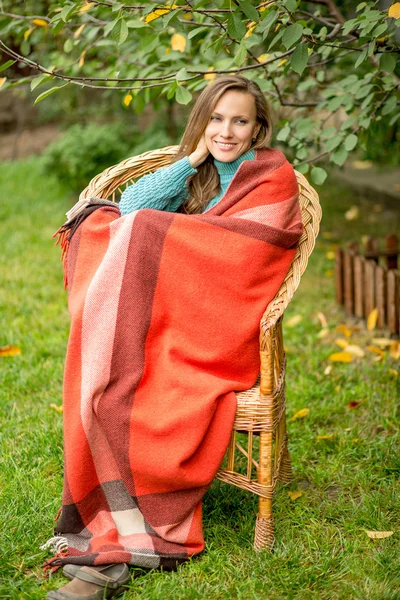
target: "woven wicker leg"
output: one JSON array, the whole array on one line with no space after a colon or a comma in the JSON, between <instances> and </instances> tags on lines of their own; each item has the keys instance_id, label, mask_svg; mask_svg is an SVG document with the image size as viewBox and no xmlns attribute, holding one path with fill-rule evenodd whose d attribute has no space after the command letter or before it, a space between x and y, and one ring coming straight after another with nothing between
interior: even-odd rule
<instances>
[{"instance_id":1,"label":"woven wicker leg","mask_svg":"<svg viewBox=\"0 0 400 600\"><path fill-rule=\"evenodd\" d=\"M254 548L257 550L267 550L271 551L273 546L274 540L274 528L272 512L271 513L272 505L272 501L263 499L260 498L260 512L265 512L265 505L262 510L261 504L269 503L269 509L268 511L270 515L269 517L263 517L257 516L256 520L255 531Z\"/></svg>"},{"instance_id":2,"label":"woven wicker leg","mask_svg":"<svg viewBox=\"0 0 400 600\"><path fill-rule=\"evenodd\" d=\"M280 468L279 475L279 481L285 484L289 484L293 478L291 462L290 456L288 448L287 439L286 439L283 452Z\"/></svg>"}]
</instances>

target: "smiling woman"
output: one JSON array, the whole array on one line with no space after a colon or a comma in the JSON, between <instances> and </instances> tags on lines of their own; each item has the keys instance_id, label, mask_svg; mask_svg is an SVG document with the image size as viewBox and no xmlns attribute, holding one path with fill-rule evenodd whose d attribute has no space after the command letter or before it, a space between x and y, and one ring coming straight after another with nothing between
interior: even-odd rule
<instances>
[{"instance_id":1,"label":"smiling woman","mask_svg":"<svg viewBox=\"0 0 400 600\"><path fill-rule=\"evenodd\" d=\"M267 149L272 135L270 111L264 96L256 83L244 77L231 75L218 78L204 89L192 110L177 153L172 164L142 178L134 185L129 187L123 192L120 203L121 214L126 214L141 208L154 208L171 212L202 213L216 205L223 197L242 163L257 160L256 151Z\"/></svg>"}]
</instances>

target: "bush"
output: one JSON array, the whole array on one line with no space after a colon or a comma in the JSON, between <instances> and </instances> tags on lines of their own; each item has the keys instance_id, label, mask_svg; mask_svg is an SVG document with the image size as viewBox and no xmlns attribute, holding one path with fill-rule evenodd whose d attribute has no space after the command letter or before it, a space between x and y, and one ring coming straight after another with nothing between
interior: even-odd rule
<instances>
[{"instance_id":1,"label":"bush","mask_svg":"<svg viewBox=\"0 0 400 600\"><path fill-rule=\"evenodd\" d=\"M69 128L63 137L49 145L43 155L43 166L45 171L56 175L60 181L67 183L72 190L77 192L85 188L93 177L105 169L117 163L125 157L132 143L132 138L135 134L133 130L129 131L119 123L111 123L106 125L92 124L84 126L76 124Z\"/></svg>"}]
</instances>

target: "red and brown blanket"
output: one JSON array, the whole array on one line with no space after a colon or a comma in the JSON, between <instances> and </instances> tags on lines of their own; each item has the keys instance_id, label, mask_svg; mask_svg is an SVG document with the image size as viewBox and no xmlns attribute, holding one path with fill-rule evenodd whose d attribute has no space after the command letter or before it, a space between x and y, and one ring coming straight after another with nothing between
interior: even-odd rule
<instances>
[{"instance_id":1,"label":"red and brown blanket","mask_svg":"<svg viewBox=\"0 0 400 600\"><path fill-rule=\"evenodd\" d=\"M292 167L280 151L273 149L256 150L255 160L242 162L221 202L201 215L191 215L143 209L120 218L118 206L99 206L77 227L69 245L66 264L71 322L64 377L64 451L65 461L63 507L51 544L60 551L52 564L101 564L123 562L145 567L170 567L203 550L202 498L220 466L229 441L236 407L235 391L247 390L255 383L259 370L259 322L264 310L278 290L290 266L302 230L297 181Z\"/></svg>"}]
</instances>

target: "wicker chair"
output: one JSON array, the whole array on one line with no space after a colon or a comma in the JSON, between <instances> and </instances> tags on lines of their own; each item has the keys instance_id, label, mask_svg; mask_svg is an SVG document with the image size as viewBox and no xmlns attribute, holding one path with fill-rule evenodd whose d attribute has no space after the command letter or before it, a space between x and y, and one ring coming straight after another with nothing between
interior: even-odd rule
<instances>
[{"instance_id":1,"label":"wicker chair","mask_svg":"<svg viewBox=\"0 0 400 600\"><path fill-rule=\"evenodd\" d=\"M300 193L300 203L304 230L292 265L279 291L267 307L260 323L260 377L252 389L237 394L237 410L231 438L224 463L217 475L218 479L249 491L259 496L259 507L256 519L254 547L258 550L272 548L274 540L272 505L273 495L278 481L287 484L292 480L292 474L286 429L286 415L285 382L286 360L283 343L282 322L284 312L299 284L301 276L305 270L318 233L321 216L321 210L317 193L300 173L296 172ZM79 198L99 197L117 201L123 186L130 184L143 175L168 164L178 147L170 146L130 158L96 176L81 194ZM242 438L247 438L243 443Z\"/></svg>"}]
</instances>

